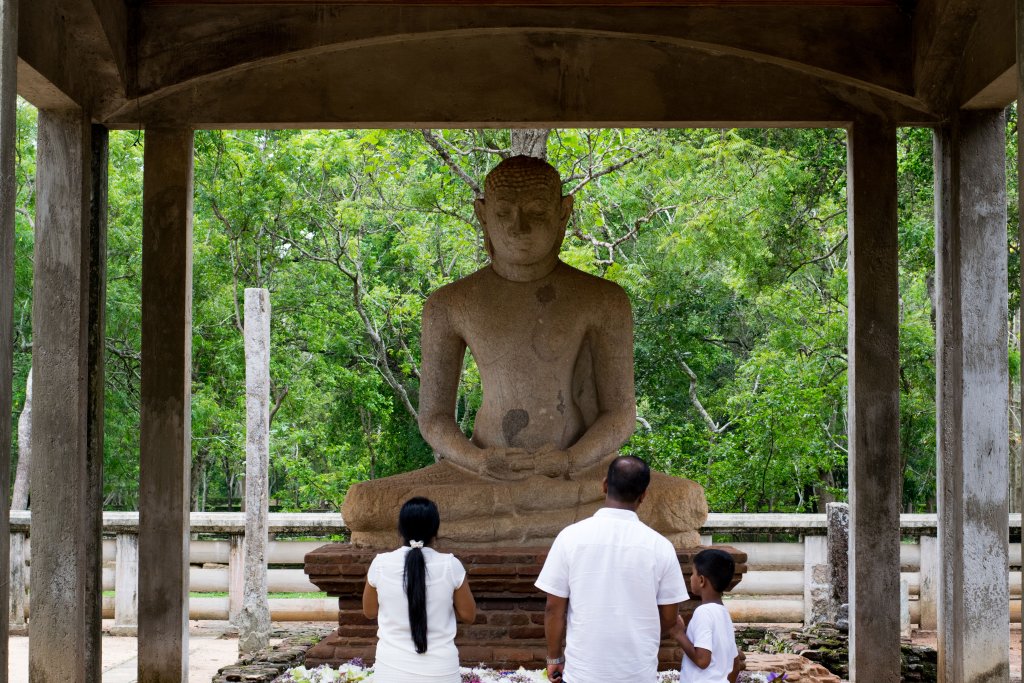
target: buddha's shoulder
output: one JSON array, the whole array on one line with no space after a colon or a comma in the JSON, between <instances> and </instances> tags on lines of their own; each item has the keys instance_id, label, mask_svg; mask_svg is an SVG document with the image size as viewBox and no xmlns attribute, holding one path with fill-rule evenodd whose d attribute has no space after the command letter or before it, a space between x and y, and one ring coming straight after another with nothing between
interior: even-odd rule
<instances>
[{"instance_id":1,"label":"buddha's shoulder","mask_svg":"<svg viewBox=\"0 0 1024 683\"><path fill-rule=\"evenodd\" d=\"M624 289L618 284L605 278L585 272L564 263L560 263L559 270L559 275L563 282L569 285L578 293L585 294L587 299L602 304L608 303L629 305L629 299Z\"/></svg>"},{"instance_id":2,"label":"buddha's shoulder","mask_svg":"<svg viewBox=\"0 0 1024 683\"><path fill-rule=\"evenodd\" d=\"M477 291L489 288L489 283L495 276L489 267L485 267L466 276L438 288L428 296L428 301L445 302L470 296Z\"/></svg>"}]
</instances>

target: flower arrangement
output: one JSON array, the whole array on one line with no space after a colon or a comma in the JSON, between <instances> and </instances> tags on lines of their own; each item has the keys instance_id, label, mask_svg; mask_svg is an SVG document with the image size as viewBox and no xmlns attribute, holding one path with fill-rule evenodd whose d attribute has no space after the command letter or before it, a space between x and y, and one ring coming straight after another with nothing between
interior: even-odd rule
<instances>
[{"instance_id":1,"label":"flower arrangement","mask_svg":"<svg viewBox=\"0 0 1024 683\"><path fill-rule=\"evenodd\" d=\"M310 669L302 666L289 669L276 679L273 683L372 683L374 679L372 667L367 667L361 659L354 659L336 668L324 665ZM481 665L477 667L461 669L461 683L545 683L549 680L545 670L531 671L521 668L516 671L491 669ZM680 679L677 671L667 671L659 673L659 683L674 683Z\"/></svg>"}]
</instances>

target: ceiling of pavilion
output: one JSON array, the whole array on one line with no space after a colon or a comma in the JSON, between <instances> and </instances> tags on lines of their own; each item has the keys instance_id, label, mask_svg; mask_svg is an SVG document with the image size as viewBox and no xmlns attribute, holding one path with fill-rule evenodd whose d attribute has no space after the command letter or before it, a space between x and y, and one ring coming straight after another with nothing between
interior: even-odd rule
<instances>
[{"instance_id":1,"label":"ceiling of pavilion","mask_svg":"<svg viewBox=\"0 0 1024 683\"><path fill-rule=\"evenodd\" d=\"M158 126L360 126L581 124L586 125L802 125L838 124L865 117L912 123L936 122L952 106L1004 106L1015 91L1013 0L636 0L352 0L35 0L20 7L19 92L39 106L83 105L97 120L113 127Z\"/></svg>"}]
</instances>

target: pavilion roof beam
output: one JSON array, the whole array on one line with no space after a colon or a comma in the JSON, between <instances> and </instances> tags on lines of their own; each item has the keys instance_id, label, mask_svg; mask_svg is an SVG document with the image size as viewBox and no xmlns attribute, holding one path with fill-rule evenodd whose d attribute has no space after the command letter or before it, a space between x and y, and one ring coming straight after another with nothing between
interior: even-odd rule
<instances>
[{"instance_id":1,"label":"pavilion roof beam","mask_svg":"<svg viewBox=\"0 0 1024 683\"><path fill-rule=\"evenodd\" d=\"M968 46L974 33L977 41L992 43L987 48L998 50L1001 40L976 30L976 25L981 21L991 29L999 29L986 21L986 15L997 16L1009 8L1005 27L1010 29L1010 40L1006 46L1012 52L1014 48L1013 33L1013 0L920 0L914 14L914 78L916 85L916 96L932 110L938 112L956 111L961 103L963 71L967 68Z\"/></svg>"},{"instance_id":2,"label":"pavilion roof beam","mask_svg":"<svg viewBox=\"0 0 1024 683\"><path fill-rule=\"evenodd\" d=\"M833 82L770 63L643 40L547 32L511 34L437 34L426 40L381 43L275 62L196 80L183 87L135 100L104 121L113 128L146 125L190 125L198 127L379 127L550 125L634 126L727 125L843 125L861 113L902 123L931 123L933 115L862 88Z\"/></svg>"},{"instance_id":3,"label":"pavilion roof beam","mask_svg":"<svg viewBox=\"0 0 1024 683\"><path fill-rule=\"evenodd\" d=\"M987 5L978 16L974 29L967 41L958 84L959 104L967 109L1002 109L1014 101L1017 95L1016 46L1014 2L1004 2L1000 0Z\"/></svg>"},{"instance_id":4,"label":"pavilion roof beam","mask_svg":"<svg viewBox=\"0 0 1024 683\"><path fill-rule=\"evenodd\" d=\"M99 115L123 102L125 89L122 76L127 70L127 29L118 43L112 43L107 30L115 37L118 33L118 17L124 17L116 7L115 0L74 0L34 0L21 3L19 14L19 94L40 108L64 108L69 102Z\"/></svg>"},{"instance_id":5,"label":"pavilion roof beam","mask_svg":"<svg viewBox=\"0 0 1024 683\"><path fill-rule=\"evenodd\" d=\"M138 92L131 94L143 96L213 75L370 44L422 40L443 32L458 36L462 32L520 33L561 31L653 41L776 64L822 78L864 88L913 106L911 17L897 6L745 6L655 7L349 6L310 3L305 5L145 6L139 9Z\"/></svg>"}]
</instances>

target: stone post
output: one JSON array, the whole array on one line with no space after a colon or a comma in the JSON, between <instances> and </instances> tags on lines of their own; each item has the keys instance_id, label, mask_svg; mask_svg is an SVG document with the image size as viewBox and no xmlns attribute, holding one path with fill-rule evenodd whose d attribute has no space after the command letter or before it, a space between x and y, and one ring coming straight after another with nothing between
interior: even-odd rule
<instances>
[{"instance_id":1,"label":"stone post","mask_svg":"<svg viewBox=\"0 0 1024 683\"><path fill-rule=\"evenodd\" d=\"M938 625L939 675L944 681L1005 680L1009 677L1008 500L1008 405L1006 195L1005 170L1005 120L1002 111L961 111L935 132L937 319L937 426L940 577Z\"/></svg>"},{"instance_id":2,"label":"stone post","mask_svg":"<svg viewBox=\"0 0 1024 683\"><path fill-rule=\"evenodd\" d=\"M245 495L246 499L245 561L244 566L245 583L242 609L236 620L239 630L239 651L245 653L264 648L269 644L270 614L267 592L267 571L266 552L268 536L269 403L270 321L269 292L265 289L245 289L245 306L246 408L247 414Z\"/></svg>"},{"instance_id":3,"label":"stone post","mask_svg":"<svg viewBox=\"0 0 1024 683\"><path fill-rule=\"evenodd\" d=\"M19 531L10 533L10 610L9 621L12 633L17 632L25 634L26 624L25 620L27 591L26 578L26 533Z\"/></svg>"},{"instance_id":4,"label":"stone post","mask_svg":"<svg viewBox=\"0 0 1024 683\"><path fill-rule=\"evenodd\" d=\"M803 540L804 552L804 626L807 627L831 621L831 601L830 568L827 562L827 538L823 536L804 536Z\"/></svg>"},{"instance_id":5,"label":"stone post","mask_svg":"<svg viewBox=\"0 0 1024 683\"><path fill-rule=\"evenodd\" d=\"M142 372L141 391L138 671L138 683L182 683L188 679L189 487L191 456L190 396L191 382L193 133L185 129L147 129L145 138L142 267Z\"/></svg>"},{"instance_id":6,"label":"stone post","mask_svg":"<svg viewBox=\"0 0 1024 683\"><path fill-rule=\"evenodd\" d=\"M849 198L848 289L848 449L850 520L849 615L850 623L850 680L897 682L900 677L899 618L900 518L902 474L900 468L899 429L898 283L896 126L890 121L867 119L855 122L848 134L848 194Z\"/></svg>"},{"instance_id":7,"label":"stone post","mask_svg":"<svg viewBox=\"0 0 1024 683\"><path fill-rule=\"evenodd\" d=\"M242 609L244 598L245 577L244 572L244 534L231 533L229 537L228 584L228 599L229 621L237 625L237 618Z\"/></svg>"},{"instance_id":8,"label":"stone post","mask_svg":"<svg viewBox=\"0 0 1024 683\"><path fill-rule=\"evenodd\" d=\"M105 203L105 190L93 186L106 180L93 172L98 167L106 167L106 131L91 127L88 115L78 110L40 110L38 122L37 181L33 317L34 390L31 478L32 529L31 616L29 627L29 669L32 680L100 681L101 579L102 398L94 395L98 386L102 394L102 338L102 276L94 271L105 269L102 229L106 206L91 208L90 203Z\"/></svg>"},{"instance_id":9,"label":"stone post","mask_svg":"<svg viewBox=\"0 0 1024 683\"><path fill-rule=\"evenodd\" d=\"M115 595L114 624L111 631L113 635L124 636L137 636L138 614L138 589L139 549L138 533L121 532L116 535L115 584Z\"/></svg>"},{"instance_id":10,"label":"stone post","mask_svg":"<svg viewBox=\"0 0 1024 683\"><path fill-rule=\"evenodd\" d=\"M919 538L920 554L920 584L919 588L920 622L919 627L923 630L933 631L937 629L937 617L940 562L938 539L933 536L923 536Z\"/></svg>"},{"instance_id":11,"label":"stone post","mask_svg":"<svg viewBox=\"0 0 1024 683\"><path fill-rule=\"evenodd\" d=\"M0 379L0 444L11 444L12 389L14 336L13 331L15 217L16 187L15 183L17 74L18 0L0 0ZM7 538L9 531L9 511L6 502L9 498L9 476L0 476L0 499L6 503L0 507L0 539ZM0 642L5 644L0 650L0 673L8 670L8 627L5 620L0 619ZM10 560L8 543L0 543L0 576L7 573ZM0 472L8 473L10 469L10 448L0 448ZM8 585L0 585L0 605L9 603Z\"/></svg>"},{"instance_id":12,"label":"stone post","mask_svg":"<svg viewBox=\"0 0 1024 683\"><path fill-rule=\"evenodd\" d=\"M829 602L829 620L841 628L848 628L848 612L849 548L849 505L845 503L828 503L826 507L827 523L827 561L829 568L830 597Z\"/></svg>"}]
</instances>

